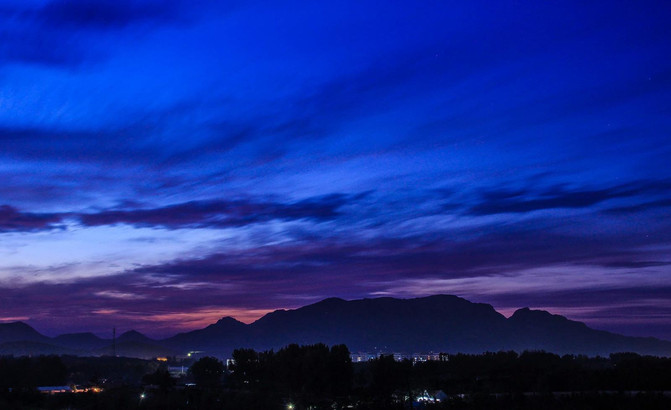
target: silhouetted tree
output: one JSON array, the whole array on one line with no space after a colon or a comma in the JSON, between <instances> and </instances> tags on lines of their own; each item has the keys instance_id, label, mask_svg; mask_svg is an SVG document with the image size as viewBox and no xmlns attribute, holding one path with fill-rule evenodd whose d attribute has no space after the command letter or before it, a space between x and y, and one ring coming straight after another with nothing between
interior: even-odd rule
<instances>
[{"instance_id":1,"label":"silhouetted tree","mask_svg":"<svg viewBox=\"0 0 671 410\"><path fill-rule=\"evenodd\" d=\"M67 369L60 357L56 356L40 356L36 358L22 357L18 358L4 357L0 359L0 388L27 388L48 385L63 385L66 381Z\"/></svg>"},{"instance_id":2,"label":"silhouetted tree","mask_svg":"<svg viewBox=\"0 0 671 410\"><path fill-rule=\"evenodd\" d=\"M403 396L410 392L411 388L410 379L412 368L412 363L408 360L396 361L393 355L383 355L375 359L370 361L372 377L372 383L371 388L374 396L379 403L378 405L387 406L391 406L391 398L393 393L401 393Z\"/></svg>"},{"instance_id":3,"label":"silhouetted tree","mask_svg":"<svg viewBox=\"0 0 671 410\"><path fill-rule=\"evenodd\" d=\"M332 397L333 396L347 396L351 391L353 380L353 367L350 352L345 344L332 346L330 350L328 360L329 382Z\"/></svg>"},{"instance_id":4,"label":"silhouetted tree","mask_svg":"<svg viewBox=\"0 0 671 410\"><path fill-rule=\"evenodd\" d=\"M189 371L193 377L197 385L203 387L213 387L219 384L225 368L223 363L219 360L213 357L203 357L194 363L189 369Z\"/></svg>"},{"instance_id":5,"label":"silhouetted tree","mask_svg":"<svg viewBox=\"0 0 671 410\"><path fill-rule=\"evenodd\" d=\"M167 370L157 369L154 373L146 374L142 379L142 384L149 384L158 386L161 391L165 392L171 389L175 385L175 381Z\"/></svg>"},{"instance_id":6,"label":"silhouetted tree","mask_svg":"<svg viewBox=\"0 0 671 410\"><path fill-rule=\"evenodd\" d=\"M233 362L229 369L232 373L230 377L232 384L239 388L249 388L254 386L258 382L260 370L259 358L259 354L252 349L235 349L232 356Z\"/></svg>"}]
</instances>

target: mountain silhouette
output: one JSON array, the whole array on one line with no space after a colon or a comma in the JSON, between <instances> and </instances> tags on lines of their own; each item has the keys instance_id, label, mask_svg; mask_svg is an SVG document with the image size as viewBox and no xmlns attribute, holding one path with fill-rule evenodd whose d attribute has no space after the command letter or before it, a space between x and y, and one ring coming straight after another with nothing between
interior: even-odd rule
<instances>
[{"instance_id":1,"label":"mountain silhouette","mask_svg":"<svg viewBox=\"0 0 671 410\"><path fill-rule=\"evenodd\" d=\"M230 318L225 318L207 328L180 334L164 341L172 347L183 351L201 350L208 354L227 356L236 347L249 347L259 350L276 349L291 343L305 344L318 343L347 345L351 351L412 353L421 352L475 353L504 350L544 350L562 354L606 355L617 352L632 352L663 356L671 356L671 342L652 338L629 337L590 328L583 323L544 311L525 308L517 311L508 319L488 304L470 302L460 297L448 295L437 295L412 299L381 298L346 301L342 299L332 298L293 310L276 310L247 325Z\"/></svg>"},{"instance_id":2,"label":"mountain silhouette","mask_svg":"<svg viewBox=\"0 0 671 410\"><path fill-rule=\"evenodd\" d=\"M126 341L122 342L117 342L114 346L111 344L98 349L91 350L86 354L93 356L110 356L115 354L118 356L125 357L149 359L161 356L169 356L178 355L179 352L157 342L152 343L139 341Z\"/></svg>"},{"instance_id":3,"label":"mountain silhouette","mask_svg":"<svg viewBox=\"0 0 671 410\"><path fill-rule=\"evenodd\" d=\"M508 320L514 335L511 346L516 350L545 350L560 354L567 353L580 353L590 355L605 355L616 352L634 352L662 356L671 356L671 342L660 340L655 338L629 337L605 331L591 329L584 323L570 320L565 317L540 310L532 310L527 307L516 311Z\"/></svg>"},{"instance_id":4,"label":"mountain silhouette","mask_svg":"<svg viewBox=\"0 0 671 410\"><path fill-rule=\"evenodd\" d=\"M92 333L88 332L83 333L78 333L64 334L51 339L53 344L75 350L90 350L102 347L108 344L111 341L100 338Z\"/></svg>"},{"instance_id":5,"label":"mountain silhouette","mask_svg":"<svg viewBox=\"0 0 671 410\"><path fill-rule=\"evenodd\" d=\"M20 322L0 323L0 344L11 342L48 342L49 338L41 334L27 324L19 321Z\"/></svg>"},{"instance_id":6,"label":"mountain silhouette","mask_svg":"<svg viewBox=\"0 0 671 410\"><path fill-rule=\"evenodd\" d=\"M210 325L205 328L188 332L181 333L160 342L166 345L177 349L190 351L191 350L220 351L222 346L245 346L249 344L248 331L249 326L231 317L224 317L215 323Z\"/></svg>"},{"instance_id":7,"label":"mountain silhouette","mask_svg":"<svg viewBox=\"0 0 671 410\"><path fill-rule=\"evenodd\" d=\"M76 354L76 352L67 348L47 343L32 341L15 341L11 342L7 342L0 344L0 356L12 355L15 356L28 356L51 355L57 355Z\"/></svg>"},{"instance_id":8,"label":"mountain silhouette","mask_svg":"<svg viewBox=\"0 0 671 410\"><path fill-rule=\"evenodd\" d=\"M180 333L164 340L154 340L134 331L125 332L117 340L117 355L146 358L169 354L184 354L190 351L201 351L206 355L229 357L234 349L244 347L260 350L277 349L292 343L305 344L324 343L328 345L346 344L352 352L389 353L416 353L420 352L473 353L504 350L543 350L560 354L606 355L619 352L631 352L661 356L671 356L671 342L653 338L631 337L589 328L586 324L544 311L525 308L518 310L508 319L488 304L474 303L459 297L446 294L412 299L380 298L347 301L336 298L331 298L293 310L276 310L248 325L228 316L202 329ZM12 349L22 351L20 342L31 343L32 351L67 350L82 355L112 354L111 340L99 338L89 333L62 335L52 339L40 334L24 322L0 324L0 352L11 355Z\"/></svg>"},{"instance_id":9,"label":"mountain silhouette","mask_svg":"<svg viewBox=\"0 0 671 410\"><path fill-rule=\"evenodd\" d=\"M133 330L128 330L130 331L125 332L118 337L117 338L117 343L133 342L138 343L147 343L151 344L156 342L155 340L148 337L137 331Z\"/></svg>"},{"instance_id":10,"label":"mountain silhouette","mask_svg":"<svg viewBox=\"0 0 671 410\"><path fill-rule=\"evenodd\" d=\"M506 318L494 310L491 305L473 303L455 296L440 295L414 299L379 298L349 301L333 298L294 310L280 310L270 313L249 325L254 348L277 348L285 345L288 339L304 344L322 342L328 344L345 343L352 351L365 350L408 351L452 351L473 352L504 348L504 344L497 338L497 334L505 332Z\"/></svg>"}]
</instances>

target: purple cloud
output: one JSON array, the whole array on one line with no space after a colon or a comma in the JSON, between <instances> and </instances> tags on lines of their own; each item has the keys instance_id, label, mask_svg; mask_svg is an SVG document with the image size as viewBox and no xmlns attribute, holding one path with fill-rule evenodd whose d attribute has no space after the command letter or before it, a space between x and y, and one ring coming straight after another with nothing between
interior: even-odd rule
<instances>
[{"instance_id":1,"label":"purple cloud","mask_svg":"<svg viewBox=\"0 0 671 410\"><path fill-rule=\"evenodd\" d=\"M0 232L31 232L43 230L49 230L58 228L58 224L62 222L62 218L59 214L33 213L22 212L11 206L7 205L0 205Z\"/></svg>"},{"instance_id":2,"label":"purple cloud","mask_svg":"<svg viewBox=\"0 0 671 410\"><path fill-rule=\"evenodd\" d=\"M126 224L145 227L162 227L170 229L187 228L216 228L235 227L274 220L309 220L318 222L336 219L340 214L340 208L361 197L362 195L331 194L288 203L265 201L237 200L222 200L194 201L150 209L134 209L108 210L95 213L83 214L78 215L81 223L87 226L94 226L120 224Z\"/></svg>"},{"instance_id":3,"label":"purple cloud","mask_svg":"<svg viewBox=\"0 0 671 410\"><path fill-rule=\"evenodd\" d=\"M480 202L473 205L467 210L470 215L488 215L508 213L526 213L541 210L567 208L587 208L610 200L663 194L667 194L671 184L668 180L638 181L599 189L579 188L573 189L563 186L551 187L535 191L528 189L504 189L484 190L480 191ZM668 199L663 200L637 206L647 207L662 206L667 203Z\"/></svg>"}]
</instances>

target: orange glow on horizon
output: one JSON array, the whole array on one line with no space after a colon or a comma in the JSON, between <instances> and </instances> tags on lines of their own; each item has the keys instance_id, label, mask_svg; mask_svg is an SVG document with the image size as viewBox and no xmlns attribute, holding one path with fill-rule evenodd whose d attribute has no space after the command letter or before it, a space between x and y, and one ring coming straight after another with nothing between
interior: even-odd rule
<instances>
[{"instance_id":1,"label":"orange glow on horizon","mask_svg":"<svg viewBox=\"0 0 671 410\"><path fill-rule=\"evenodd\" d=\"M151 329L145 329L152 333L169 334L178 331L188 331L200 329L213 324L225 317L231 317L246 324L248 324L258 319L264 315L276 309L254 309L234 308L206 307L204 308L188 312L148 313L136 312L125 312L113 309L107 310L98 310L93 313L112 316L116 318L143 324L152 323ZM143 330L144 326L135 326L131 324L131 327Z\"/></svg>"},{"instance_id":2,"label":"orange glow on horizon","mask_svg":"<svg viewBox=\"0 0 671 410\"><path fill-rule=\"evenodd\" d=\"M8 322L25 321L30 320L30 317L26 316L17 316L13 317L0 317L0 323Z\"/></svg>"},{"instance_id":3,"label":"orange glow on horizon","mask_svg":"<svg viewBox=\"0 0 671 410\"><path fill-rule=\"evenodd\" d=\"M203 327L210 325L225 317L232 317L244 323L249 324L270 312L274 311L274 309L253 309L231 308L206 308L195 311L179 313L179 312L149 315L144 316L143 320L154 322L168 323L171 322L174 327L185 329Z\"/></svg>"}]
</instances>

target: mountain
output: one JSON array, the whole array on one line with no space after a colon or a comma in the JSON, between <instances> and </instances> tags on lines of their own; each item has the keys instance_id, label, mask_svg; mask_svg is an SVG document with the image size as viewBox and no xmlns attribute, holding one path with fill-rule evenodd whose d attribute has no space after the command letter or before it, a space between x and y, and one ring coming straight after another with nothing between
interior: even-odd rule
<instances>
[{"instance_id":1,"label":"mountain","mask_svg":"<svg viewBox=\"0 0 671 410\"><path fill-rule=\"evenodd\" d=\"M181 352L172 349L156 342L151 343L138 341L127 341L123 342L117 342L115 346L111 344L88 352L88 355L95 356L111 356L115 354L121 357L148 359L154 358L160 356L172 356L177 355Z\"/></svg>"},{"instance_id":2,"label":"mountain","mask_svg":"<svg viewBox=\"0 0 671 410\"><path fill-rule=\"evenodd\" d=\"M0 355L46 355L55 354L60 355L64 354L86 356L112 355L114 351L112 340L108 339L102 339L90 332L65 334L52 338L42 335L30 326L22 322L0 324ZM116 342L116 351L118 355L127 357L150 358L162 355L175 355L179 352L161 344L136 331L132 330L119 335Z\"/></svg>"},{"instance_id":3,"label":"mountain","mask_svg":"<svg viewBox=\"0 0 671 410\"><path fill-rule=\"evenodd\" d=\"M62 347L47 343L31 341L15 341L13 342L8 342L0 344L0 356L8 355L21 356L57 355L75 354L76 352L67 348Z\"/></svg>"},{"instance_id":4,"label":"mountain","mask_svg":"<svg viewBox=\"0 0 671 410\"><path fill-rule=\"evenodd\" d=\"M119 343L131 342L140 343L156 343L156 341L146 336L141 333L134 330L130 330L125 332L118 337L116 341Z\"/></svg>"},{"instance_id":5,"label":"mountain","mask_svg":"<svg viewBox=\"0 0 671 410\"><path fill-rule=\"evenodd\" d=\"M562 354L566 353L595 355L626 351L663 356L671 356L671 342L652 338L629 337L589 328L586 324L540 310L520 309L507 319L488 304L473 303L459 297L447 295L437 295L428 297L409 299L381 298L346 301L338 298L332 298L293 310L277 310L248 325L227 317L204 329L183 333L163 341L172 347L184 351L202 350L205 354L228 356L236 347L249 347L257 350L276 349L291 343L308 344L321 342L330 345L344 343L351 351L382 352L457 352L474 353L503 350L544 350Z\"/></svg>"},{"instance_id":6,"label":"mountain","mask_svg":"<svg viewBox=\"0 0 671 410\"><path fill-rule=\"evenodd\" d=\"M170 338L161 341L164 345L185 351L203 350L208 351L223 351L222 346L229 350L231 346L247 346L250 342L248 335L248 325L238 321L231 317L224 317L214 324L207 326L206 328L178 334Z\"/></svg>"},{"instance_id":7,"label":"mountain","mask_svg":"<svg viewBox=\"0 0 671 410\"><path fill-rule=\"evenodd\" d=\"M387 351L451 351L474 352L491 349L497 350L506 347L496 335L506 331L506 318L494 310L491 305L473 303L455 296L440 295L423 298L405 300L390 298L366 299L349 301L333 298L294 310L281 310L270 313L250 325L255 348L277 348L285 345L287 340L304 344L322 342L329 344L345 343L352 351L379 349Z\"/></svg>"},{"instance_id":8,"label":"mountain","mask_svg":"<svg viewBox=\"0 0 671 410\"><path fill-rule=\"evenodd\" d=\"M79 333L63 334L52 339L51 343L55 344L55 345L68 348L79 351L86 351L102 347L110 343L111 341L100 338L92 333L87 332L85 333Z\"/></svg>"},{"instance_id":9,"label":"mountain","mask_svg":"<svg viewBox=\"0 0 671 410\"><path fill-rule=\"evenodd\" d=\"M10 323L0 323L0 343L15 342L48 342L49 338L41 334L24 322L14 322Z\"/></svg>"},{"instance_id":10,"label":"mountain","mask_svg":"<svg viewBox=\"0 0 671 410\"><path fill-rule=\"evenodd\" d=\"M120 335L113 344L111 340L105 340L106 344L98 349L91 350L89 353L93 355L116 355L124 357L140 358L147 359L159 356L173 356L179 354L179 351L171 349L171 348L134 330L130 330Z\"/></svg>"},{"instance_id":11,"label":"mountain","mask_svg":"<svg viewBox=\"0 0 671 410\"><path fill-rule=\"evenodd\" d=\"M202 329L181 333L163 340L154 340L134 331L125 332L116 340L116 351L118 355L143 358L185 354L190 351L201 351L205 355L229 357L234 349L244 347L260 350L277 349L292 343L305 344L324 343L329 345L346 344L351 351L412 353L417 352L477 353L487 351L512 350L543 350L561 354L605 355L617 352L632 352L662 356L671 356L671 342L652 338L630 337L593 329L582 323L541 310L519 309L508 319L486 304L476 303L448 294L412 299L378 298L347 301L342 299L332 298L293 310L277 310L248 325L228 316ZM81 355L108 355L113 353L112 340L101 339L90 333L71 334L49 339L22 322L0 324L0 354L75 353Z\"/></svg>"},{"instance_id":12,"label":"mountain","mask_svg":"<svg viewBox=\"0 0 671 410\"><path fill-rule=\"evenodd\" d=\"M560 315L554 315L546 311L524 308L516 311L508 320L515 337L511 342L511 347L516 350L545 350L560 354L567 353L579 353L589 355L607 355L614 352L635 352L660 356L671 356L671 342L661 340L653 338L629 337L605 331L591 329L584 323L570 320Z\"/></svg>"}]
</instances>

